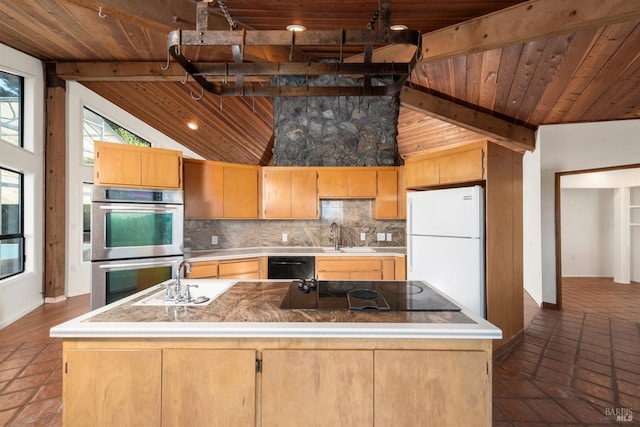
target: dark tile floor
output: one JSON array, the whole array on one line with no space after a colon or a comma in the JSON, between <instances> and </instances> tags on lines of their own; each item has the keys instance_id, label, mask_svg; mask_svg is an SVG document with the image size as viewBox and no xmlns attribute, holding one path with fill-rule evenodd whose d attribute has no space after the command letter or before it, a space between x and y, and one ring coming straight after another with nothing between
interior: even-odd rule
<instances>
[{"instance_id":1,"label":"dark tile floor","mask_svg":"<svg viewBox=\"0 0 640 427\"><path fill-rule=\"evenodd\" d=\"M640 425L640 284L624 285L613 284L610 279L581 279L563 280L563 312L535 308L522 342L508 356L494 363L493 394L493 414L494 426L548 426L573 425L580 426L621 425Z\"/></svg>"},{"instance_id":2,"label":"dark tile floor","mask_svg":"<svg viewBox=\"0 0 640 427\"><path fill-rule=\"evenodd\" d=\"M640 425L640 284L616 285L609 279L566 279L563 283L564 311L540 309L528 299L525 304L525 333L523 341L508 355L494 363L493 412L494 426L585 426ZM64 303L42 307L15 323L0 331L0 425L60 426L62 410L61 399L61 340L48 338L48 327L88 311L88 298L84 296L71 299ZM616 413L625 418L616 421Z\"/></svg>"}]
</instances>

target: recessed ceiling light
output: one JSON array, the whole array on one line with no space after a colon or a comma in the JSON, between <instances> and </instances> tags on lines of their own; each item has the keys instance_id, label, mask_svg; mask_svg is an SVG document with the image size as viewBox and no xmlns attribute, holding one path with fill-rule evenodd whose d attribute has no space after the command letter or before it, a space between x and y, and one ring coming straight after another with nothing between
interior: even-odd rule
<instances>
[{"instance_id":1,"label":"recessed ceiling light","mask_svg":"<svg viewBox=\"0 0 640 427\"><path fill-rule=\"evenodd\" d=\"M393 25L389 28L392 30L397 31L407 30L409 28L405 25L401 24L395 24L397 25Z\"/></svg>"},{"instance_id":2,"label":"recessed ceiling light","mask_svg":"<svg viewBox=\"0 0 640 427\"><path fill-rule=\"evenodd\" d=\"M295 32L305 31L306 29L306 27L302 25L296 24L291 24L286 27L286 29L290 31Z\"/></svg>"},{"instance_id":3,"label":"recessed ceiling light","mask_svg":"<svg viewBox=\"0 0 640 427\"><path fill-rule=\"evenodd\" d=\"M187 125L190 129L195 130L199 129L198 128L198 124L194 122L188 122Z\"/></svg>"}]
</instances>

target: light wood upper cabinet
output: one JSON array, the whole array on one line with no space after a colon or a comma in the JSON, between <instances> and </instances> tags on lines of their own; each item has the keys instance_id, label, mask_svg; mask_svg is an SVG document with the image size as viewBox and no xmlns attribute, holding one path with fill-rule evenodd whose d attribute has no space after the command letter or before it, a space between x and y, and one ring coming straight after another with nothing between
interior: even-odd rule
<instances>
[{"instance_id":1,"label":"light wood upper cabinet","mask_svg":"<svg viewBox=\"0 0 640 427\"><path fill-rule=\"evenodd\" d=\"M122 350L71 350L67 352L64 362L66 367L63 380L64 410L64 425L105 426L153 425L158 427L161 422L161 392L162 384L161 375L162 351L153 349L137 350L126 349Z\"/></svg>"},{"instance_id":2,"label":"light wood upper cabinet","mask_svg":"<svg viewBox=\"0 0 640 427\"><path fill-rule=\"evenodd\" d=\"M184 195L185 213L186 218L253 219L258 218L259 168L254 166L186 159L184 163L185 187Z\"/></svg>"},{"instance_id":3,"label":"light wood upper cabinet","mask_svg":"<svg viewBox=\"0 0 640 427\"><path fill-rule=\"evenodd\" d=\"M162 425L167 427L184 425L205 427L213 425L242 427L255 425L256 391L256 378L255 367L256 351L247 349L163 349L162 381ZM157 425L149 422L143 425Z\"/></svg>"},{"instance_id":4,"label":"light wood upper cabinet","mask_svg":"<svg viewBox=\"0 0 640 427\"><path fill-rule=\"evenodd\" d=\"M377 179L376 168L370 167L318 167L318 198L375 198L377 194Z\"/></svg>"},{"instance_id":5,"label":"light wood upper cabinet","mask_svg":"<svg viewBox=\"0 0 640 427\"><path fill-rule=\"evenodd\" d=\"M434 186L479 181L485 179L484 156L484 144L473 144L455 149L438 152L415 158L410 158L405 161L404 174L406 188L413 189L424 188Z\"/></svg>"},{"instance_id":6,"label":"light wood upper cabinet","mask_svg":"<svg viewBox=\"0 0 640 427\"><path fill-rule=\"evenodd\" d=\"M182 153L178 151L95 141L94 146L95 153L94 166L94 183L100 185L111 185L156 188L182 188Z\"/></svg>"},{"instance_id":7,"label":"light wood upper cabinet","mask_svg":"<svg viewBox=\"0 0 640 427\"><path fill-rule=\"evenodd\" d=\"M377 195L375 201L374 217L377 219L396 219L400 216L399 206L400 202L399 197L399 192L398 171L396 167L392 169L378 170L377 173Z\"/></svg>"},{"instance_id":8,"label":"light wood upper cabinet","mask_svg":"<svg viewBox=\"0 0 640 427\"><path fill-rule=\"evenodd\" d=\"M318 219L317 174L314 168L266 167L262 167L263 201L263 218L272 219Z\"/></svg>"},{"instance_id":9,"label":"light wood upper cabinet","mask_svg":"<svg viewBox=\"0 0 640 427\"><path fill-rule=\"evenodd\" d=\"M279 426L315 426L319 425L334 426L373 426L373 381L374 375L373 350L287 350L265 349L262 354L263 365L262 380L262 418L261 423L262 427Z\"/></svg>"}]
</instances>

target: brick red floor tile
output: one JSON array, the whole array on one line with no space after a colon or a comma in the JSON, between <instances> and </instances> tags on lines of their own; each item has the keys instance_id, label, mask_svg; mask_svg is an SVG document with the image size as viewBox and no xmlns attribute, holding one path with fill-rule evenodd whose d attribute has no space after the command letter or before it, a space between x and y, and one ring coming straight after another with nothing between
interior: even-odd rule
<instances>
[{"instance_id":1,"label":"brick red floor tile","mask_svg":"<svg viewBox=\"0 0 640 427\"><path fill-rule=\"evenodd\" d=\"M33 393L33 390L24 390L0 395L0 411L18 407L23 405L29 400Z\"/></svg>"},{"instance_id":2,"label":"brick red floor tile","mask_svg":"<svg viewBox=\"0 0 640 427\"><path fill-rule=\"evenodd\" d=\"M33 402L40 400L46 400L54 398L61 398L62 394L62 382L53 382L53 383L42 385L38 390L31 400Z\"/></svg>"},{"instance_id":3,"label":"brick red floor tile","mask_svg":"<svg viewBox=\"0 0 640 427\"><path fill-rule=\"evenodd\" d=\"M506 399L500 398L495 400L496 404L509 420L519 420L523 422L537 422L542 421L542 418L534 411L521 399Z\"/></svg>"},{"instance_id":4,"label":"brick red floor tile","mask_svg":"<svg viewBox=\"0 0 640 427\"><path fill-rule=\"evenodd\" d=\"M46 379L50 374L47 372L34 375L16 378L9 384L7 388L3 390L3 393L8 393L27 389L31 389L39 387Z\"/></svg>"},{"instance_id":5,"label":"brick red floor tile","mask_svg":"<svg viewBox=\"0 0 640 427\"><path fill-rule=\"evenodd\" d=\"M550 399L530 399L526 401L530 407L546 422L559 423L571 423L577 421L574 417L555 401Z\"/></svg>"},{"instance_id":6,"label":"brick red floor tile","mask_svg":"<svg viewBox=\"0 0 640 427\"><path fill-rule=\"evenodd\" d=\"M24 407L22 411L18 415L15 420L15 424L20 424L33 423L44 418L47 418L47 425L51 421L58 411L61 405L61 398L53 398L51 399L43 400L30 403Z\"/></svg>"},{"instance_id":7,"label":"brick red floor tile","mask_svg":"<svg viewBox=\"0 0 640 427\"><path fill-rule=\"evenodd\" d=\"M589 422L596 422L604 419L604 413L585 401L574 399L562 399L557 402L577 420L584 423Z\"/></svg>"}]
</instances>

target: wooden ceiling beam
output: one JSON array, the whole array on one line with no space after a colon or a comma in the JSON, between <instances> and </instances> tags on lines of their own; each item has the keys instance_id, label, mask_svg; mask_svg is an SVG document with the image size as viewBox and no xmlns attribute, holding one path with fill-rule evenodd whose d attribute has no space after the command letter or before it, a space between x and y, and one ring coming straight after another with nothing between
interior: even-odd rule
<instances>
[{"instance_id":1,"label":"wooden ceiling beam","mask_svg":"<svg viewBox=\"0 0 640 427\"><path fill-rule=\"evenodd\" d=\"M532 0L454 25L430 32L422 35L422 55L421 62L431 62L543 39L623 22L640 20L640 1L630 0ZM373 51L373 62L401 62L406 60L407 51L394 46L385 46ZM361 61L362 53L348 58L349 63Z\"/></svg>"},{"instance_id":2,"label":"wooden ceiling beam","mask_svg":"<svg viewBox=\"0 0 640 427\"><path fill-rule=\"evenodd\" d=\"M59 77L65 80L82 81L109 81L113 82L134 81L183 81L185 78L185 71L180 65L171 61L167 70L162 69L168 65L164 62L60 62L56 64L56 72ZM250 82L261 82L268 83L270 78L246 76L245 81ZM221 65L218 63L212 63L210 64L202 63L199 65L215 67ZM217 81L223 81L224 77L219 77ZM215 77L210 80L216 81Z\"/></svg>"},{"instance_id":3,"label":"wooden ceiling beam","mask_svg":"<svg viewBox=\"0 0 640 427\"><path fill-rule=\"evenodd\" d=\"M452 26L422 35L423 61L440 60L532 41L551 38L557 36L628 21L640 19L640 1L618 0L532 0Z\"/></svg>"},{"instance_id":4,"label":"wooden ceiling beam","mask_svg":"<svg viewBox=\"0 0 640 427\"><path fill-rule=\"evenodd\" d=\"M485 136L515 151L527 150L532 152L535 148L535 131L525 127L514 124L488 114L474 110L421 91L404 86L400 94L400 106L413 110Z\"/></svg>"}]
</instances>

